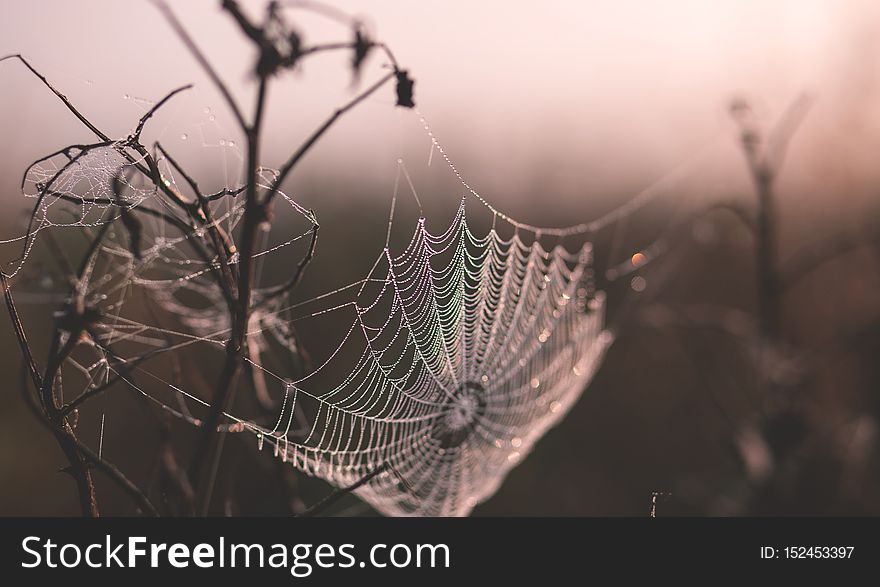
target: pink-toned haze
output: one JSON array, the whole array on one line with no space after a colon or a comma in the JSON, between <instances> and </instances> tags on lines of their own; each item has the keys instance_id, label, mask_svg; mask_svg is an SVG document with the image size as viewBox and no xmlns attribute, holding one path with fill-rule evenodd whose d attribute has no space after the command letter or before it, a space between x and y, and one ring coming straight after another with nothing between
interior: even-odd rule
<instances>
[{"instance_id":1,"label":"pink-toned haze","mask_svg":"<svg viewBox=\"0 0 880 587\"><path fill-rule=\"evenodd\" d=\"M365 16L375 35L388 42L416 79L417 103L469 181L520 216L529 213L529 199L537 192L576 214L580 198L624 197L702 150L718 149L718 174L708 185L716 191L746 185L726 108L732 97L745 94L768 124L798 95L808 91L816 100L791 149L785 182L793 189L806 189L823 181L836 193L877 182L874 160L880 141L880 40L880 4L867 0L605 2L415 1L337 1L339 8ZM230 149L207 151L201 145L236 139L229 113L151 2L37 0L4 4L0 28L0 53L22 52L105 129L122 136L151 102L178 85L194 81L197 89L169 105L151 128L151 137L190 155L196 166L211 158L218 183L234 181L237 161ZM325 182L341 178L390 183L397 156L427 160L429 146L416 114L395 110L390 87L345 119L312 154L302 173ZM4 202L15 196L19 173L31 159L88 135L18 63L0 64L3 93L0 122L4 138L0 163ZM347 54L317 58L272 90L266 164L274 164L351 91ZM241 99L248 102L253 85L246 74L253 56L216 0L173 1L171 5ZM349 33L335 24L304 15L298 18L307 41L347 37ZM381 73L382 58L374 55L363 82ZM243 4L256 12L264 4L250 1Z\"/></svg>"}]
</instances>

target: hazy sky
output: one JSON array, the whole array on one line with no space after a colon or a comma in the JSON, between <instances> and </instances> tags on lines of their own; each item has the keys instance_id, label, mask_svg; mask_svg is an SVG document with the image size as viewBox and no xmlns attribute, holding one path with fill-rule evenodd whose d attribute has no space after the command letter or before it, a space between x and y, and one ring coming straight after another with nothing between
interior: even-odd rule
<instances>
[{"instance_id":1,"label":"hazy sky","mask_svg":"<svg viewBox=\"0 0 880 587\"><path fill-rule=\"evenodd\" d=\"M366 16L375 34L393 47L402 65L414 72L417 103L467 178L481 190L516 203L531 191L549 189L562 197L634 190L710 144L729 142L732 131L725 108L732 97L743 94L753 99L759 115L770 122L797 94L808 90L817 100L793 151L794 169L814 169L818 161L827 163L825 177L840 165L872 170L870 154L878 145L878 21L880 4L869 0L763 0L571 2L369 0L334 2L343 9ZM170 104L151 128L152 136L205 166L203 145L213 145L210 156L217 182L233 181L237 163L234 150L217 148L220 141L238 140L222 102L155 9L147 0L37 0L4 3L0 20L0 53L22 52L111 134L124 135L150 102L182 83L196 82L196 90ZM390 183L399 154L425 164L430 146L415 114L394 109L390 86L345 120L312 155L305 171L314 178L359 177ZM14 191L18 173L30 159L87 135L18 64L0 64L3 92L0 125L7 140L2 192ZM317 58L272 89L267 164L273 165L350 92L347 54ZM170 4L236 92L248 104L252 85L246 74L253 55L215 0L197 0ZM349 37L346 29L304 16L300 21L307 41ZM364 81L381 74L382 58L374 55ZM244 2L257 11L262 1Z\"/></svg>"}]
</instances>

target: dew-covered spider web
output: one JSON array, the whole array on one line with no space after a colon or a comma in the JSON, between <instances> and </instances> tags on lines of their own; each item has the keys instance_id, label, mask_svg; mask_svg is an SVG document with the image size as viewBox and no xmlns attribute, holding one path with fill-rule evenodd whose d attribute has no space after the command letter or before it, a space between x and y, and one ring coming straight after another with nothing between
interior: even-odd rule
<instances>
[{"instance_id":1,"label":"dew-covered spider web","mask_svg":"<svg viewBox=\"0 0 880 587\"><path fill-rule=\"evenodd\" d=\"M349 308L355 317L338 350L352 345L360 351L352 368L338 372L334 386L311 385L323 370L337 367L333 355L313 374L287 384L287 404L274 428L255 428L261 442L271 442L282 457L301 469L344 487L387 462L395 474L384 474L360 490L360 496L386 515L463 515L495 491L508 472L531 448L535 441L571 407L596 370L611 337L603 330L603 295L588 291L589 245L571 254L560 247L547 251L539 243L526 244L517 234L505 240L494 230L480 237L469 230L464 200L452 224L441 234L431 234L420 220L406 249L395 255L383 250ZM299 400L317 404L305 438L299 442L288 442L292 411Z\"/></svg>"},{"instance_id":2,"label":"dew-covered spider web","mask_svg":"<svg viewBox=\"0 0 880 587\"><path fill-rule=\"evenodd\" d=\"M283 276L261 275L248 326L246 360L253 387L241 386L256 399L249 408L231 408L222 424L228 432L252 435L258 450L267 450L297 469L342 488L370 477L355 493L385 515L465 515L497 490L510 470L527 456L541 436L564 417L588 386L613 338L605 326L606 294L595 286L591 234L628 216L676 178L671 175L616 210L592 222L559 229L534 227L506 216L465 183L425 123L431 143L466 189L453 219L443 230L430 230L424 216L413 223L407 246L380 248L361 279L305 300L277 293L307 249L318 220L286 193L276 200L289 214L281 235L265 233L255 257L289 256ZM200 427L213 391L180 365L199 372L221 360L231 331L229 309L217 282L220 260L204 245L206 226L195 226L153 183L130 170L143 161L143 155L123 141L65 149L32 165L25 175L23 192L37 201L27 235L6 242L21 246L21 255L6 272L18 273L47 229L74 229L92 235L112 221L113 226L76 286L97 317L76 353L70 355L63 394L66 402L115 381L182 421ZM226 239L234 239L245 209L240 185L233 184L209 196L213 221ZM303 367L299 327L323 329L332 319L343 326L332 350ZM168 161L156 154L162 182L187 202L193 196ZM473 212L491 218L489 231L471 228ZM266 189L275 177L271 170L261 170L261 189ZM566 237L580 236L579 245L567 249Z\"/></svg>"}]
</instances>

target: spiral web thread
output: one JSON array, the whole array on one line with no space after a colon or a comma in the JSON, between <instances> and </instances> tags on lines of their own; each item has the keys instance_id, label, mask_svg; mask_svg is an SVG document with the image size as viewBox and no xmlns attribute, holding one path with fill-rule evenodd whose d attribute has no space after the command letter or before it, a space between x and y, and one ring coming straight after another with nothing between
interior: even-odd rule
<instances>
[{"instance_id":1,"label":"spiral web thread","mask_svg":"<svg viewBox=\"0 0 880 587\"><path fill-rule=\"evenodd\" d=\"M464 199L451 226L442 234L431 234L421 219L406 250L395 256L385 248L352 305L356 318L339 348L352 343L364 347L353 369L327 391L317 391L309 384L323 369L334 368L332 357L316 372L287 386L287 400L275 428L254 428L260 443L272 442L278 455L298 468L342 487L353 483L386 463L391 468L357 491L361 497L386 515L466 515L479 502L494 494L506 475L551 425L559 421L580 395L594 373L611 338L603 329L604 299L600 293L589 298L586 283L591 254L589 244L572 255L559 246L548 252L536 241L527 245L517 234L505 240L494 229L481 238L468 229ZM318 402L317 412L302 442L290 442L287 436L297 400Z\"/></svg>"},{"instance_id":2,"label":"spiral web thread","mask_svg":"<svg viewBox=\"0 0 880 587\"><path fill-rule=\"evenodd\" d=\"M385 515L465 515L496 491L507 474L572 407L592 379L613 337L604 329L605 295L593 287L591 242L571 252L560 244L546 249L544 235L585 235L630 214L674 178L667 177L606 217L567 229L544 229L517 222L497 210L465 183L423 120L432 143L468 191L447 230L434 234L420 217L404 250L395 252L386 244L365 278L303 302L268 294L273 287L258 288L248 330L248 363L266 382L263 403L274 406L271 419L225 413L228 433L254 434L259 450L269 447L277 457L340 488L372 475L355 493ZM125 179L124 196L129 203L157 213L142 214L141 254L135 255L123 229L112 229L79 286L99 312L95 339L67 362L85 381L80 394L115 378L176 417L199 427L208 400L149 361L196 347L222 354L230 333L229 314L212 272L218 268L218 259L199 259L191 244L206 228L176 229L161 220L161 214L184 218L153 185ZM118 218L120 209L101 205L121 167L132 164L116 143L77 156L62 152L35 164L25 177L26 195L40 198L28 236L4 242L26 241L19 268L29 254L37 233L49 227L95 227ZM270 355L296 356L300 351L292 325L307 318L317 329L330 314L351 317L336 348L309 373L298 378L269 359ZM230 196L211 202L215 222L232 236L243 214L243 199ZM296 231L276 242L264 241L255 257L275 255L309 237L309 230ZM469 229L467 211L473 202L493 215L492 229L482 236ZM300 222L311 226L316 219L286 194L279 198ZM169 166L161 159L162 180L182 192ZM264 190L275 176L265 169L260 177ZM73 385L74 378L65 375L65 388Z\"/></svg>"}]
</instances>

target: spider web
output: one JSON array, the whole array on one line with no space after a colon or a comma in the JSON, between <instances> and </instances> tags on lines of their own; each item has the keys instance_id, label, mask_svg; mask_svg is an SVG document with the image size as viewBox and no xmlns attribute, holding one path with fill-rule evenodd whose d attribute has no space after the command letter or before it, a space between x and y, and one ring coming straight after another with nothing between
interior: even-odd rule
<instances>
[{"instance_id":1,"label":"spider web","mask_svg":"<svg viewBox=\"0 0 880 587\"><path fill-rule=\"evenodd\" d=\"M559 247L547 251L536 241L528 245L517 235L505 240L494 229L481 238L468 229L465 200L447 231L433 235L420 220L406 249L396 256L385 248L351 306L356 316L338 351L349 345L363 348L353 367L331 387L310 385L326 369L336 369L335 354L310 376L287 384L286 403L274 428L255 428L260 443L270 441L281 458L340 487L353 483L386 462L392 469L358 491L361 497L387 515L464 515L496 490L509 470L530 451L535 441L571 407L594 373L611 338L603 329L603 295L589 295L586 282L590 260L590 245L572 254ZM303 441L289 442L291 416L298 400L318 404Z\"/></svg>"},{"instance_id":2,"label":"spider web","mask_svg":"<svg viewBox=\"0 0 880 587\"><path fill-rule=\"evenodd\" d=\"M606 294L595 287L592 244L588 239L572 251L560 244L566 235L586 236L629 215L673 180L671 176L597 221L561 229L538 228L516 221L493 207L465 182L425 123L432 144L468 191L447 229L432 233L421 216L406 246L397 252L387 243L364 278L303 302L275 295L277 284L258 288L248 328L248 363L260 383L254 391L264 415L225 414L227 432L255 435L256 445L306 473L341 488L370 477L355 493L384 515L463 516L496 491L508 473L571 408L589 384L613 338L605 326ZM137 251L124 231L113 229L78 285L100 316L91 337L67 363L83 379L81 394L116 380L185 422L198 426L209 400L155 359L181 363L183 354L195 347L206 353L222 353L230 334L229 313L214 276L220 261L200 254L197 244L206 230L167 222L168 217L185 219L154 186L127 179L120 171L135 162L122 143L85 150L66 149L35 163L26 173L24 194L37 199L34 217L24 238L24 248L16 273L28 257L39 232L52 227L95 227L120 218L120 208L103 204L115 193L144 212ZM302 352L294 327L299 320L310 319L317 329L330 314L347 316L345 332L332 351L306 374L288 365ZM312 213L281 192L281 199L304 230L295 229L275 242L264 241L255 258L276 255L289 247L302 247L316 221ZM228 187L211 203L215 223L231 236L243 215L243 204ZM485 235L470 229L468 212L474 205L492 214L492 227ZM159 160L163 182L183 194L167 161ZM262 189L274 179L272 170L262 170ZM558 245L545 245L546 236L556 237ZM74 386L75 377L65 376L66 387Z\"/></svg>"},{"instance_id":3,"label":"spider web","mask_svg":"<svg viewBox=\"0 0 880 587\"><path fill-rule=\"evenodd\" d=\"M25 235L0 241L0 244L23 242L23 251L9 273L12 277L20 270L34 246L37 234L46 229L97 226L116 220L120 217L120 208L112 204L115 189L125 192L125 202L132 208L136 207L150 196L154 190L135 185L118 171L141 159L127 147L123 141L98 146L74 145L40 159L27 168L21 183L21 189L24 196L36 200ZM71 209L74 204L79 209ZM114 188L114 181L119 184Z\"/></svg>"}]
</instances>

